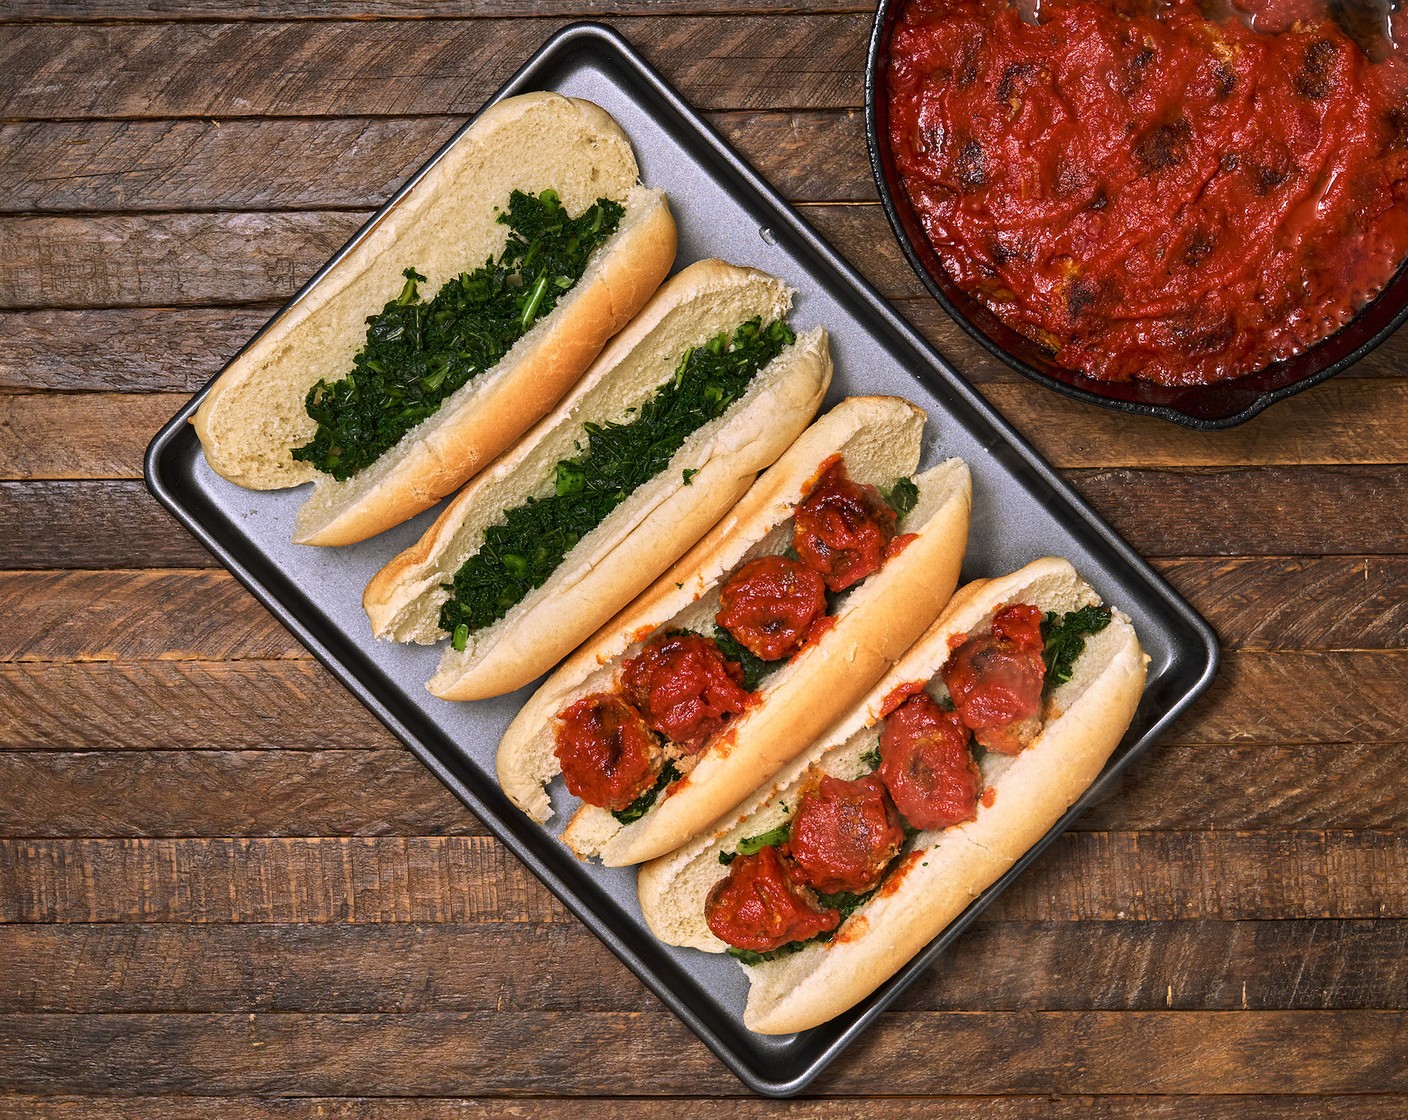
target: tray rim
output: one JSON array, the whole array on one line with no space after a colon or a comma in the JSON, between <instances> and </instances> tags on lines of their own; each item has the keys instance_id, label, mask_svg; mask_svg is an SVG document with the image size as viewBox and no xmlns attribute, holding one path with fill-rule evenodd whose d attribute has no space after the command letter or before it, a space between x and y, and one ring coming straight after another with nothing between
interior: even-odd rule
<instances>
[{"instance_id":1,"label":"tray rim","mask_svg":"<svg viewBox=\"0 0 1408 1120\"><path fill-rule=\"evenodd\" d=\"M232 363L317 284L457 142L484 110L503 98L532 88L538 73L556 62L556 56L580 45L601 50L651 88L805 246L839 276L866 308L925 361L919 376L932 383L936 379L988 422L1011 450L1064 499L1085 524L1199 642L1180 651L1203 665L1194 682L1103 772L1069 811L924 949L859 1006L863 1008L822 1050L786 1077L769 1077L731 1046L552 869L514 836L511 829L328 646L188 509L162 478L165 456L221 373L216 374L155 434L144 456L144 480L151 493L258 601L286 626L321 664L486 825L490 832L750 1089L768 1097L790 1097L804 1090L946 949L948 945L1116 779L1134 757L1151 745L1212 683L1221 661L1217 635L1199 613L1066 483L1021 434L992 406L834 249L673 88L615 28L592 20L570 22L552 34L390 197L226 363ZM830 1030L835 1020L812 1030Z\"/></svg>"}]
</instances>

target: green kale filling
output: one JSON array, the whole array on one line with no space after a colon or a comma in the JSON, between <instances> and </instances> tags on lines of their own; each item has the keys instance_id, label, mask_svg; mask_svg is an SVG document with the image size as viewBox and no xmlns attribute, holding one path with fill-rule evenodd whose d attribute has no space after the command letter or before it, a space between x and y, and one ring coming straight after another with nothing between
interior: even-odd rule
<instances>
[{"instance_id":1,"label":"green kale filling","mask_svg":"<svg viewBox=\"0 0 1408 1120\"><path fill-rule=\"evenodd\" d=\"M881 490L882 496L898 517L902 518L914 509L917 504L919 496L917 486L909 477L900 477L889 491Z\"/></svg>"},{"instance_id":2,"label":"green kale filling","mask_svg":"<svg viewBox=\"0 0 1408 1120\"><path fill-rule=\"evenodd\" d=\"M591 253L616 231L625 211L619 203L601 197L576 218L570 218L552 189L535 196L514 190L498 221L510 227L508 243L498 258L445 283L428 303L416 288L426 277L407 267L403 289L381 312L367 318L367 339L346 376L333 382L321 380L307 394L305 409L318 426L311 441L291 454L342 482L369 466L417 425L435 413L445 399L479 373L491 367L580 280Z\"/></svg>"},{"instance_id":3,"label":"green kale filling","mask_svg":"<svg viewBox=\"0 0 1408 1120\"><path fill-rule=\"evenodd\" d=\"M452 593L440 612L439 626L451 635L455 649L465 649L469 634L494 623L556 571L569 550L639 487L662 472L690 434L720 415L744 394L755 375L796 338L782 319L763 327L757 317L684 353L673 377L626 422L583 425L587 446L578 457L557 463L554 493L508 510L502 523L489 527L478 552L467 560L445 588Z\"/></svg>"},{"instance_id":4,"label":"green kale filling","mask_svg":"<svg viewBox=\"0 0 1408 1120\"><path fill-rule=\"evenodd\" d=\"M621 811L611 811L616 820L623 825L631 824L642 817L653 805L663 791L673 782L682 776L671 760L667 760L654 786L640 794L632 803Z\"/></svg>"},{"instance_id":5,"label":"green kale filling","mask_svg":"<svg viewBox=\"0 0 1408 1120\"><path fill-rule=\"evenodd\" d=\"M1058 621L1055 612L1048 612L1041 626L1044 642L1043 659L1047 667L1044 689L1048 693L1054 688L1069 681L1072 676L1074 663L1084 649L1085 637L1102 631L1111 621L1111 609L1105 606L1088 606L1076 611L1067 613Z\"/></svg>"},{"instance_id":6,"label":"green kale filling","mask_svg":"<svg viewBox=\"0 0 1408 1120\"><path fill-rule=\"evenodd\" d=\"M726 659L738 663L744 674L744 688L750 692L755 691L766 677L787 662L787 657L769 661L758 656L738 642L724 627L716 626L714 632L713 639Z\"/></svg>"},{"instance_id":7,"label":"green kale filling","mask_svg":"<svg viewBox=\"0 0 1408 1120\"><path fill-rule=\"evenodd\" d=\"M780 825L759 835L741 839L734 852L719 852L718 859L721 864L728 865L739 855L754 855L766 848L778 845L787 841L790 831L790 821L786 821Z\"/></svg>"}]
</instances>

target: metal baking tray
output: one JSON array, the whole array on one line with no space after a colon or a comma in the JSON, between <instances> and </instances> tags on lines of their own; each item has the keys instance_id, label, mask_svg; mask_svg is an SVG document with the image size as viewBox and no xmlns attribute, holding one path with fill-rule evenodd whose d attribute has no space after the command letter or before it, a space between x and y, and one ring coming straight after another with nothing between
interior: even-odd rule
<instances>
[{"instance_id":1,"label":"metal baking tray","mask_svg":"<svg viewBox=\"0 0 1408 1120\"><path fill-rule=\"evenodd\" d=\"M291 545L293 516L302 491L254 492L230 484L209 470L188 420L206 391L197 394L153 439L144 465L148 489L353 693L748 1086L766 1095L790 1096L810 1084L1063 829L1109 789L1119 773L1163 731L1211 681L1218 661L1216 637L1206 623L1077 496L1036 452L609 27L581 22L554 35L494 96L546 89L589 99L609 110L633 140L645 182L667 190L680 230L679 266L709 255L759 267L789 280L798 292L792 322L800 329L824 323L831 333L836 373L826 407L854 392L908 396L929 413L922 465L956 454L969 461L974 481L973 522L963 578L1003 573L1043 554L1067 556L1107 600L1128 611L1151 658L1148 688L1131 728L1101 777L1055 828L906 968L863 1004L823 1026L791 1036L756 1036L741 1025L748 979L731 958L663 946L650 934L639 913L633 869L608 869L577 861L554 835L565 819L565 793L554 794L556 815L550 827L538 826L507 802L494 779L494 754L501 734L532 688L490 701L456 704L435 699L424 689L440 650L374 642L359 602L363 586L385 561L419 537L436 510L368 542L334 550ZM333 271L361 231L292 298L291 307ZM386 204L388 209L459 137L459 133Z\"/></svg>"}]
</instances>

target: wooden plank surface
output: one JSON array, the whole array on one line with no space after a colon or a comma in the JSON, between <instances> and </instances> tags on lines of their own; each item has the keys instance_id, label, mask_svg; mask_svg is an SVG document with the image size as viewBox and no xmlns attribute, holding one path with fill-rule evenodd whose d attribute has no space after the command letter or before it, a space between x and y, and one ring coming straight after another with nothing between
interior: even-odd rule
<instances>
[{"instance_id":1,"label":"wooden plank surface","mask_svg":"<svg viewBox=\"0 0 1408 1120\"><path fill-rule=\"evenodd\" d=\"M565 20L491 18L388 21L225 21L190 23L17 24L0 43L0 72L23 76L0 87L0 117L7 120L183 117L467 115L476 110ZM863 100L863 67L870 12L778 16L730 14L683 19L666 14L608 19L699 109L831 109L860 107Z\"/></svg>"},{"instance_id":2,"label":"wooden plank surface","mask_svg":"<svg viewBox=\"0 0 1408 1120\"><path fill-rule=\"evenodd\" d=\"M1408 717L1408 331L1336 379L1228 433L1196 433L1070 403L1020 379L942 314L902 258L877 202L864 145L862 66L873 3L792 0L479 0L448 10L427 0L82 0L17 0L0 17L0 599L0 1120L422 1118L622 1120L664 1110L702 1117L1156 1120L1408 1116L1408 788L1400 779ZM603 17L627 35L740 151L1213 623L1223 641L1223 671L1208 694L812 1089L812 1101L758 1102L534 878L154 503L139 482L146 441L553 29L581 16Z\"/></svg>"},{"instance_id":3,"label":"wooden plank surface","mask_svg":"<svg viewBox=\"0 0 1408 1120\"><path fill-rule=\"evenodd\" d=\"M897 1120L1179 1120L1192 1115L1208 1120L1243 1120L1253 1114L1261 1120L1318 1120L1328 1112L1343 1120L1400 1120L1402 1100L1392 1095L1292 1095L1224 1097L1168 1095L1054 1096L1048 1093L987 1096L888 1098L879 1103L835 1098L786 1102L736 1099L660 1098L655 1107L708 1120L865 1120L878 1111ZM39 1097L26 1094L0 1100L2 1120L87 1120L110 1117L124 1108L149 1120L196 1120L213 1114L231 1120L495 1120L636 1120L642 1102L631 1099L518 1099L503 1101L459 1097L373 1098L323 1097L212 1097L208 1096L156 1097L132 1094L113 1099L59 1095Z\"/></svg>"},{"instance_id":4,"label":"wooden plank surface","mask_svg":"<svg viewBox=\"0 0 1408 1120\"><path fill-rule=\"evenodd\" d=\"M0 787L13 791L13 804L0 804L0 837L155 837L250 834L277 836L482 835L486 829L407 751L342 749L323 752L153 749L146 750L0 751ZM1081 830L1334 828L1392 830L1408 828L1408 788L1397 782L1405 741L1367 744L1166 746L1141 759L1122 775L1114 790L1074 826ZM1394 669L1408 668L1408 658L1399 658Z\"/></svg>"},{"instance_id":5,"label":"wooden plank surface","mask_svg":"<svg viewBox=\"0 0 1408 1120\"><path fill-rule=\"evenodd\" d=\"M1337 465L1328 467L1070 470L1065 473L1080 494L1142 554L1158 557L1238 557L1253 553L1357 557L1402 554L1408 546L1408 514L1396 497L1408 483L1408 467ZM107 568L212 566L217 562L134 480L0 481L0 533L11 542L0 556L0 568ZM1300 515L1306 507L1317 509L1316 517ZM42 534L29 531L36 524L46 526Z\"/></svg>"},{"instance_id":6,"label":"wooden plank surface","mask_svg":"<svg viewBox=\"0 0 1408 1120\"><path fill-rule=\"evenodd\" d=\"M294 659L307 656L293 637L226 572L211 569L140 571L0 571L0 609L11 616L0 636L0 662ZM1408 574L1408 557L1172 559L1158 563L1170 581L1204 611L1227 649L1398 649L1408 647L1408 603L1398 592Z\"/></svg>"},{"instance_id":7,"label":"wooden plank surface","mask_svg":"<svg viewBox=\"0 0 1408 1120\"><path fill-rule=\"evenodd\" d=\"M317 922L572 921L568 912L498 842L486 836L0 840L0 922L173 922L220 923ZM986 912L990 917L1038 921L1344 918L1408 918L1408 836L1397 830L1068 832Z\"/></svg>"}]
</instances>

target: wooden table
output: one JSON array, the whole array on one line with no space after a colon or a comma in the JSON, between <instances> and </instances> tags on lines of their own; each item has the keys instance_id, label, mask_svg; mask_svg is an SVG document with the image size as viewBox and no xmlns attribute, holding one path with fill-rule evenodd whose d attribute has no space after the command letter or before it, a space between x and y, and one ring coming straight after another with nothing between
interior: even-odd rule
<instances>
[{"instance_id":1,"label":"wooden table","mask_svg":"<svg viewBox=\"0 0 1408 1120\"><path fill-rule=\"evenodd\" d=\"M890 236L868 174L860 108L869 10L849 0L806 6L779 0L674 0L660 2L481 0L459 19L431 0L90 0L11 0L0 33L0 934L0 1117L499 1117L756 1116L1071 1117L1401 1117L1408 1114L1408 602L1408 334L1345 374L1226 434L1199 434L1074 404L1020 380L977 349L928 301ZM733 1102L743 1087L146 495L139 477L147 439L394 188L562 22L584 14L612 21L1211 619L1226 648L1221 680L1108 801L1086 817L812 1091L829 1103Z\"/></svg>"}]
</instances>

